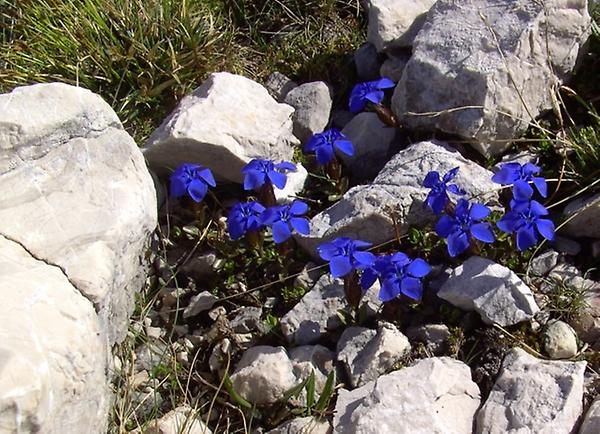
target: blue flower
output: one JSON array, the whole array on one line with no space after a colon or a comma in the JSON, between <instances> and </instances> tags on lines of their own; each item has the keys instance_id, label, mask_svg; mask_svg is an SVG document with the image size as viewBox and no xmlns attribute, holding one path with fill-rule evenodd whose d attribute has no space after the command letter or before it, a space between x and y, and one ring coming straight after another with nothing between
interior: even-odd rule
<instances>
[{"instance_id":1,"label":"blue flower","mask_svg":"<svg viewBox=\"0 0 600 434\"><path fill-rule=\"evenodd\" d=\"M538 233L547 240L553 240L555 228L552 220L540 218L549 214L548 210L541 204L534 200L529 201L511 201L511 210L496 223L497 227L503 231L510 234L516 232L516 236L517 248L521 251L527 250L538 242Z\"/></svg>"},{"instance_id":2,"label":"blue flower","mask_svg":"<svg viewBox=\"0 0 600 434\"><path fill-rule=\"evenodd\" d=\"M475 203L469 207L469 201L460 198L454 210L454 215L445 215L441 217L436 226L436 232L441 237L448 238L448 251L451 257L454 257L465 251L470 245L472 237L487 243L494 242L495 238L490 224L486 222L479 222L490 214L490 209L480 203Z\"/></svg>"},{"instance_id":3,"label":"blue flower","mask_svg":"<svg viewBox=\"0 0 600 434\"><path fill-rule=\"evenodd\" d=\"M427 196L425 203L435 214L440 214L445 208L450 201L447 191L457 195L464 195L465 191L461 189L455 184L448 185L448 183L455 178L459 170L459 167L455 167L447 173L440 179L440 174L436 171L430 171L426 176L423 182L423 186L432 189Z\"/></svg>"},{"instance_id":4,"label":"blue flower","mask_svg":"<svg viewBox=\"0 0 600 434\"><path fill-rule=\"evenodd\" d=\"M184 163L177 167L170 177L170 195L175 198L183 196L187 193L195 202L201 202L208 190L208 186L216 187L216 183L210 170L199 165Z\"/></svg>"},{"instance_id":5,"label":"blue flower","mask_svg":"<svg viewBox=\"0 0 600 434\"><path fill-rule=\"evenodd\" d=\"M237 240L250 231L255 231L262 228L261 214L266 210L260 203L251 200L250 202L238 203L233 206L228 215L227 224L229 233L232 240Z\"/></svg>"},{"instance_id":6,"label":"blue flower","mask_svg":"<svg viewBox=\"0 0 600 434\"><path fill-rule=\"evenodd\" d=\"M272 226L273 240L278 244L288 240L292 234L292 229L295 229L299 234L308 235L310 231L308 219L299 216L305 215L309 208L307 204L299 200L294 200L291 205L286 205L269 208L262 214L262 224Z\"/></svg>"},{"instance_id":7,"label":"blue flower","mask_svg":"<svg viewBox=\"0 0 600 434\"><path fill-rule=\"evenodd\" d=\"M374 284L377 279L382 279L384 275L392 270L392 266L390 260L391 256L385 256L377 256L373 264L363 269L360 279L360 284L363 290L367 290Z\"/></svg>"},{"instance_id":8,"label":"blue flower","mask_svg":"<svg viewBox=\"0 0 600 434\"><path fill-rule=\"evenodd\" d=\"M306 152L315 152L319 164L326 165L334 159L334 147L346 155L351 156L354 154L353 145L342 132L337 129L332 128L321 133L314 134L305 145L304 150Z\"/></svg>"},{"instance_id":9,"label":"blue flower","mask_svg":"<svg viewBox=\"0 0 600 434\"><path fill-rule=\"evenodd\" d=\"M513 197L519 201L525 201L530 199L533 194L533 189L529 183L532 182L542 197L547 197L547 184L545 178L533 176L541 171L540 167L531 163L527 163L523 165L519 163L507 163L502 165L500 169L492 178L493 182L503 185L513 185Z\"/></svg>"},{"instance_id":10,"label":"blue flower","mask_svg":"<svg viewBox=\"0 0 600 434\"><path fill-rule=\"evenodd\" d=\"M396 84L388 78L383 78L378 80L360 83L356 84L351 91L349 102L349 108L352 113L357 113L365 108L366 104L369 102L376 104L380 104L384 97L384 93L383 89L393 88Z\"/></svg>"},{"instance_id":11,"label":"blue flower","mask_svg":"<svg viewBox=\"0 0 600 434\"><path fill-rule=\"evenodd\" d=\"M259 159L253 159L241 170L244 175L244 190L257 190L266 183L269 182L279 189L284 189L287 179L287 178L283 171L296 171L296 166L292 163L286 161L276 164L271 160Z\"/></svg>"},{"instance_id":12,"label":"blue flower","mask_svg":"<svg viewBox=\"0 0 600 434\"><path fill-rule=\"evenodd\" d=\"M357 269L362 269L371 266L375 260L375 255L369 252L358 251L361 249L370 247L371 243L359 240L354 240L347 237L339 237L328 243L324 243L316 247L321 258L329 262L330 270L331 274L335 277L342 277Z\"/></svg>"}]
</instances>

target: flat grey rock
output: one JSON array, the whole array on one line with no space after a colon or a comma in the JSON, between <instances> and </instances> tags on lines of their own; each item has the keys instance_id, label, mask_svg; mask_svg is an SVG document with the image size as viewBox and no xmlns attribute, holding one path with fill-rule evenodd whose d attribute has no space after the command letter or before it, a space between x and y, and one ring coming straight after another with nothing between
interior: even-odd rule
<instances>
[{"instance_id":1,"label":"flat grey rock","mask_svg":"<svg viewBox=\"0 0 600 434\"><path fill-rule=\"evenodd\" d=\"M379 77L379 67L380 69L379 55L375 46L370 43L365 43L355 50L354 55L354 62L358 78L363 81L368 81L377 80Z\"/></svg>"},{"instance_id":2,"label":"flat grey rock","mask_svg":"<svg viewBox=\"0 0 600 434\"><path fill-rule=\"evenodd\" d=\"M264 85L274 99L279 102L283 102L287 93L293 89L298 86L298 84L283 74L279 72L275 71L266 78Z\"/></svg>"},{"instance_id":3,"label":"flat grey rock","mask_svg":"<svg viewBox=\"0 0 600 434\"><path fill-rule=\"evenodd\" d=\"M474 256L468 259L461 265L456 267L448 279L442 286L438 293L439 297L464 310L475 311L480 314L482 320L488 324L496 323L502 326L507 326L531 319L539 310L532 293L528 286L511 270L488 259Z\"/></svg>"},{"instance_id":4,"label":"flat grey rock","mask_svg":"<svg viewBox=\"0 0 600 434\"><path fill-rule=\"evenodd\" d=\"M505 356L500 374L487 400L477 414L476 434L571 434L582 411L584 374L586 362L543 361L532 356L519 348L514 348Z\"/></svg>"},{"instance_id":5,"label":"flat grey rock","mask_svg":"<svg viewBox=\"0 0 600 434\"><path fill-rule=\"evenodd\" d=\"M564 213L565 217L569 220L564 227L561 232L569 236L576 237L585 237L600 238L600 193L592 196L574 200L565 207Z\"/></svg>"},{"instance_id":6,"label":"flat grey rock","mask_svg":"<svg viewBox=\"0 0 600 434\"><path fill-rule=\"evenodd\" d=\"M329 120L332 104L331 92L327 84L321 81L317 81L303 84L289 91L285 97L284 102L295 108L295 110L292 116L293 122L293 131L295 136L304 144L313 134L321 132L326 128Z\"/></svg>"},{"instance_id":7,"label":"flat grey rock","mask_svg":"<svg viewBox=\"0 0 600 434\"><path fill-rule=\"evenodd\" d=\"M410 58L410 54L390 54L388 58L381 64L380 71L380 77L386 77L397 83L400 81L404 69Z\"/></svg>"},{"instance_id":8,"label":"flat grey rock","mask_svg":"<svg viewBox=\"0 0 600 434\"><path fill-rule=\"evenodd\" d=\"M423 25L413 43L413 53L395 90L391 107L405 127L430 131L439 130L471 140L474 148L486 157L500 154L510 146L511 140L525 132L531 121L544 111L552 109L551 94L548 90L568 79L576 63L580 49L589 36L591 22L586 1L549 0L544 2L525 0L502 2L495 0L477 0L466 2L459 0L438 0L431 8Z\"/></svg>"}]
</instances>

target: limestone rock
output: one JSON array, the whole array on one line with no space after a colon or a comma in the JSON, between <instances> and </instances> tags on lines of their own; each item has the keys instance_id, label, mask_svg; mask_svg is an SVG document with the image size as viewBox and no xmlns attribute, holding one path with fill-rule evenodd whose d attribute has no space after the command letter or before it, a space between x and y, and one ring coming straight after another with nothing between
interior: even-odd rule
<instances>
[{"instance_id":1,"label":"limestone rock","mask_svg":"<svg viewBox=\"0 0 600 434\"><path fill-rule=\"evenodd\" d=\"M156 420L150 422L143 432L145 434L212 434L212 432L207 426L195 413L189 406L180 406Z\"/></svg>"},{"instance_id":2,"label":"limestone rock","mask_svg":"<svg viewBox=\"0 0 600 434\"><path fill-rule=\"evenodd\" d=\"M378 52L374 45L370 43L365 43L358 48L354 53L354 62L358 78L363 81L368 81L377 80L379 77L379 71L380 65Z\"/></svg>"},{"instance_id":3,"label":"limestone rock","mask_svg":"<svg viewBox=\"0 0 600 434\"><path fill-rule=\"evenodd\" d=\"M567 79L575 65L580 48L588 38L591 20L587 9L587 1L550 0L543 2L524 0L501 2L494 0L477 0L466 2L459 0L438 0L428 13L427 18L413 43L413 53L395 90L392 101L392 108L403 124L412 129L441 130L473 141L474 148L485 156L499 155L510 146L510 140L524 132L532 119L544 111L552 108L551 89Z\"/></svg>"},{"instance_id":4,"label":"limestone rock","mask_svg":"<svg viewBox=\"0 0 600 434\"><path fill-rule=\"evenodd\" d=\"M392 54L383 62L380 68L380 73L381 77L386 77L397 83L400 81L402 74L407 63L410 58L410 54Z\"/></svg>"},{"instance_id":5,"label":"limestone rock","mask_svg":"<svg viewBox=\"0 0 600 434\"><path fill-rule=\"evenodd\" d=\"M369 241L377 244L394 238L395 234L392 216L394 212L397 227L401 234L405 233L412 224L418 226L433 221L433 214L422 205L429 190L421 186L423 179L429 171L436 170L441 173L445 173L455 167L461 168L455 181L467 192L467 196L477 196L479 201L488 202L497 200L496 185L491 182L491 172L464 158L447 144L432 141L416 143L397 153L386 165L370 185L355 186L346 192L340 201L315 216L311 220L311 233L307 236L295 236L298 243L317 259L316 246L324 241L343 236Z\"/></svg>"},{"instance_id":6,"label":"limestone rock","mask_svg":"<svg viewBox=\"0 0 600 434\"><path fill-rule=\"evenodd\" d=\"M544 346L546 352L551 359L559 359L570 358L577 354L577 343L576 334L572 327L563 321L552 321L547 326L543 334Z\"/></svg>"},{"instance_id":7,"label":"limestone rock","mask_svg":"<svg viewBox=\"0 0 600 434\"><path fill-rule=\"evenodd\" d=\"M424 343L427 349L435 355L443 353L447 347L447 341L451 334L449 328L444 324L426 324L424 325L407 329L406 334L410 339Z\"/></svg>"},{"instance_id":8,"label":"limestone rock","mask_svg":"<svg viewBox=\"0 0 600 434\"><path fill-rule=\"evenodd\" d=\"M397 129L388 126L381 121L376 113L370 112L362 112L355 116L344 128L341 132L352 142L354 150L354 156L348 156L339 152L339 156L345 166L349 167L354 177L360 179L374 178L399 148L393 145L397 138Z\"/></svg>"},{"instance_id":9,"label":"limestone rock","mask_svg":"<svg viewBox=\"0 0 600 434\"><path fill-rule=\"evenodd\" d=\"M192 297L189 303L185 308L183 314L184 319L190 318L195 316L204 311L210 310L218 299L217 297L216 297L208 291L202 291Z\"/></svg>"},{"instance_id":10,"label":"limestone rock","mask_svg":"<svg viewBox=\"0 0 600 434\"><path fill-rule=\"evenodd\" d=\"M377 381L369 383L351 392L340 389L334 417L334 433L345 434L408 434L421 433L444 434L471 434L474 416L480 402L480 393L476 384L472 381L469 367L461 362L447 357L422 359L412 366L380 377Z\"/></svg>"},{"instance_id":11,"label":"limestone rock","mask_svg":"<svg viewBox=\"0 0 600 434\"><path fill-rule=\"evenodd\" d=\"M157 223L156 191L142 155L132 138L126 133L114 111L100 97L85 89L58 83L52 83L16 88L9 94L0 95L0 191L0 234L18 242L37 258L62 269L72 284L95 305L111 344L122 339L126 334L128 318L133 308L133 293L141 287L145 278L142 263L150 235Z\"/></svg>"},{"instance_id":12,"label":"limestone rock","mask_svg":"<svg viewBox=\"0 0 600 434\"><path fill-rule=\"evenodd\" d=\"M399 361L410 352L410 344L407 339L393 324L384 323L379 326L377 331L360 327L350 327L345 330L338 342L338 359L344 366L349 378L352 387L359 387L377 378L388 371Z\"/></svg>"},{"instance_id":13,"label":"limestone rock","mask_svg":"<svg viewBox=\"0 0 600 434\"><path fill-rule=\"evenodd\" d=\"M262 326L261 318L262 312L262 307L242 306L236 316L231 320L230 324L234 331L238 333L246 333L254 331L260 329Z\"/></svg>"},{"instance_id":14,"label":"limestone rock","mask_svg":"<svg viewBox=\"0 0 600 434\"><path fill-rule=\"evenodd\" d=\"M326 420L320 420L313 417L304 417L300 418L296 418L286 422L274 429L267 432L267 434L329 434L331 431L331 424Z\"/></svg>"},{"instance_id":15,"label":"limestone rock","mask_svg":"<svg viewBox=\"0 0 600 434\"><path fill-rule=\"evenodd\" d=\"M369 12L368 21L368 41L374 45L378 51L388 50L393 48L411 46L416 35L419 31L425 19L427 13L436 0L368 0L367 3Z\"/></svg>"},{"instance_id":16,"label":"limestone rock","mask_svg":"<svg viewBox=\"0 0 600 434\"><path fill-rule=\"evenodd\" d=\"M292 122L290 118L294 110L289 105L277 103L263 86L245 77L223 72L213 74L198 88L191 94L182 99L178 106L152 135L144 146L144 154L150 166L160 175L165 175L180 164L191 162L207 166L218 179L241 183L243 179L241 170L252 158L267 158L278 162L283 160L290 161L293 155L293 146L299 142L292 134Z\"/></svg>"},{"instance_id":17,"label":"limestone rock","mask_svg":"<svg viewBox=\"0 0 600 434\"><path fill-rule=\"evenodd\" d=\"M285 97L284 102L295 109L292 117L293 121L293 131L295 136L303 143L307 141L313 134L323 131L328 124L332 103L331 93L327 84L321 81L317 81L303 84L289 91Z\"/></svg>"},{"instance_id":18,"label":"limestone rock","mask_svg":"<svg viewBox=\"0 0 600 434\"><path fill-rule=\"evenodd\" d=\"M305 294L297 305L280 319L281 329L288 342L293 342L300 346L316 342L329 330L333 330L342 325L338 315L338 310L349 308L346 300L342 280L334 278L329 274L324 274L317 282L312 290Z\"/></svg>"},{"instance_id":19,"label":"limestone rock","mask_svg":"<svg viewBox=\"0 0 600 434\"><path fill-rule=\"evenodd\" d=\"M479 313L483 321L489 324L497 323L502 326L507 326L531 319L539 310L529 287L511 270L488 259L473 256L454 269L451 275L438 292L439 297L462 309Z\"/></svg>"},{"instance_id":20,"label":"limestone rock","mask_svg":"<svg viewBox=\"0 0 600 434\"><path fill-rule=\"evenodd\" d=\"M600 238L600 225L597 224L600 220L600 194L589 197L575 200L567 205L564 211L566 218L571 218L562 230L566 235L576 237L585 237Z\"/></svg>"},{"instance_id":21,"label":"limestone rock","mask_svg":"<svg viewBox=\"0 0 600 434\"><path fill-rule=\"evenodd\" d=\"M282 73L276 71L269 75L266 80L264 84L265 87L269 92L273 98L279 102L283 102L285 97L289 91L290 91L299 85L290 79Z\"/></svg>"},{"instance_id":22,"label":"limestone rock","mask_svg":"<svg viewBox=\"0 0 600 434\"><path fill-rule=\"evenodd\" d=\"M580 427L579 434L597 434L600 430L600 397L597 397L592 403L586 414Z\"/></svg>"},{"instance_id":23,"label":"limestone rock","mask_svg":"<svg viewBox=\"0 0 600 434\"><path fill-rule=\"evenodd\" d=\"M96 434L106 433L109 407L109 392L105 371L108 358L106 338L93 306L72 284L60 268L34 257L19 244L0 235L0 316L2 320L0 331L0 432L7 433Z\"/></svg>"},{"instance_id":24,"label":"limestone rock","mask_svg":"<svg viewBox=\"0 0 600 434\"><path fill-rule=\"evenodd\" d=\"M284 347L254 346L245 351L231 378L234 389L245 399L258 405L267 404L273 404L283 397L284 393L293 387L296 383L296 378L293 373L293 366Z\"/></svg>"},{"instance_id":25,"label":"limestone rock","mask_svg":"<svg viewBox=\"0 0 600 434\"><path fill-rule=\"evenodd\" d=\"M315 374L315 389L317 393L321 393L328 376L335 368L334 363L335 357L335 353L331 351L327 348L321 345L304 345L291 349L289 353L293 368L298 384L310 376L313 371Z\"/></svg>"},{"instance_id":26,"label":"limestone rock","mask_svg":"<svg viewBox=\"0 0 600 434\"><path fill-rule=\"evenodd\" d=\"M514 348L506 355L502 365L502 370L487 400L477 414L477 426L476 433L499 434L571 434L582 410L583 386L586 362L541 361L518 348Z\"/></svg>"}]
</instances>

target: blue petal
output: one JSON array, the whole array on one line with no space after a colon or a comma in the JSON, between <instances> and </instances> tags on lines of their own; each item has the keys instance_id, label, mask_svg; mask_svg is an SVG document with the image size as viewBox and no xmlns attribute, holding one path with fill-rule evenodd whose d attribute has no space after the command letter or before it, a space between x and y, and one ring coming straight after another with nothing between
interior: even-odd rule
<instances>
[{"instance_id":1,"label":"blue petal","mask_svg":"<svg viewBox=\"0 0 600 434\"><path fill-rule=\"evenodd\" d=\"M343 237L339 239L344 239L349 241L353 243L356 248L361 249L368 248L372 246L372 243L366 241L360 240L353 240L349 238Z\"/></svg>"},{"instance_id":2,"label":"blue petal","mask_svg":"<svg viewBox=\"0 0 600 434\"><path fill-rule=\"evenodd\" d=\"M190 182L187 189L188 193L192 199L196 202L201 202L207 192L208 188L207 184L202 181L198 179L195 179Z\"/></svg>"},{"instance_id":3,"label":"blue petal","mask_svg":"<svg viewBox=\"0 0 600 434\"><path fill-rule=\"evenodd\" d=\"M487 217L490 213L491 212L489 208L479 203L474 203L471 207L469 214L470 217L475 220L481 220Z\"/></svg>"},{"instance_id":4,"label":"blue petal","mask_svg":"<svg viewBox=\"0 0 600 434\"><path fill-rule=\"evenodd\" d=\"M391 256L390 261L394 263L396 265L402 267L407 265L411 262L408 256L402 252L397 252Z\"/></svg>"},{"instance_id":5,"label":"blue petal","mask_svg":"<svg viewBox=\"0 0 600 434\"><path fill-rule=\"evenodd\" d=\"M254 170L252 170L245 173L244 180L244 190L248 191L249 190L256 190L260 188L265 182L265 177L264 173Z\"/></svg>"},{"instance_id":6,"label":"blue petal","mask_svg":"<svg viewBox=\"0 0 600 434\"><path fill-rule=\"evenodd\" d=\"M547 184L545 179L540 177L533 177L533 182L541 196L545 198L547 197Z\"/></svg>"},{"instance_id":7,"label":"blue petal","mask_svg":"<svg viewBox=\"0 0 600 434\"><path fill-rule=\"evenodd\" d=\"M272 224L272 229L273 239L275 243L281 243L289 239L292 234L287 223L280 221Z\"/></svg>"},{"instance_id":8,"label":"blue petal","mask_svg":"<svg viewBox=\"0 0 600 434\"><path fill-rule=\"evenodd\" d=\"M381 79L371 82L371 84L375 87L379 89L384 89L391 88L395 87L396 83L390 79L386 77L381 78Z\"/></svg>"},{"instance_id":9,"label":"blue petal","mask_svg":"<svg viewBox=\"0 0 600 434\"><path fill-rule=\"evenodd\" d=\"M187 190L187 183L183 181L180 177L172 175L170 179L170 195L175 198L181 197L186 194Z\"/></svg>"},{"instance_id":10,"label":"blue petal","mask_svg":"<svg viewBox=\"0 0 600 434\"><path fill-rule=\"evenodd\" d=\"M437 192L432 191L428 196L429 204L430 202L430 207L435 214L437 215L441 214L444 210L446 206L450 201L446 193L444 192Z\"/></svg>"},{"instance_id":11,"label":"blue petal","mask_svg":"<svg viewBox=\"0 0 600 434\"><path fill-rule=\"evenodd\" d=\"M379 299L383 302L387 302L397 297L400 293L400 289L398 284L397 279L386 279L381 286L379 294Z\"/></svg>"},{"instance_id":12,"label":"blue petal","mask_svg":"<svg viewBox=\"0 0 600 434\"><path fill-rule=\"evenodd\" d=\"M268 177L272 184L279 189L283 189L285 187L287 179L286 175L283 174L276 171L269 171L268 173Z\"/></svg>"},{"instance_id":13,"label":"blue petal","mask_svg":"<svg viewBox=\"0 0 600 434\"><path fill-rule=\"evenodd\" d=\"M420 278L425 276L430 273L431 269L428 263L422 259L418 258L410 263L406 269L406 272L410 275L414 277Z\"/></svg>"},{"instance_id":14,"label":"blue petal","mask_svg":"<svg viewBox=\"0 0 600 434\"><path fill-rule=\"evenodd\" d=\"M324 143L323 137L322 134L313 134L304 147L304 151L307 152L312 152L314 151Z\"/></svg>"},{"instance_id":15,"label":"blue petal","mask_svg":"<svg viewBox=\"0 0 600 434\"><path fill-rule=\"evenodd\" d=\"M496 224L497 227L504 232L509 234L515 232L518 221L518 219L514 212L509 212L499 220Z\"/></svg>"},{"instance_id":16,"label":"blue petal","mask_svg":"<svg viewBox=\"0 0 600 434\"><path fill-rule=\"evenodd\" d=\"M364 98L369 101L375 104L378 104L383 100L384 96L384 92L381 90L374 90L367 93Z\"/></svg>"},{"instance_id":17,"label":"blue petal","mask_svg":"<svg viewBox=\"0 0 600 434\"><path fill-rule=\"evenodd\" d=\"M532 200L530 204L531 211L533 215L537 216L541 216L548 215L549 213L547 209L541 204L538 202L534 200Z\"/></svg>"},{"instance_id":18,"label":"blue petal","mask_svg":"<svg viewBox=\"0 0 600 434\"><path fill-rule=\"evenodd\" d=\"M455 184L451 184L447 186L446 189L452 193L458 195L465 195L466 193L466 191Z\"/></svg>"},{"instance_id":19,"label":"blue petal","mask_svg":"<svg viewBox=\"0 0 600 434\"><path fill-rule=\"evenodd\" d=\"M446 173L443 177L443 182L446 183L450 181L456 177L460 168L459 167L455 167Z\"/></svg>"},{"instance_id":20,"label":"blue petal","mask_svg":"<svg viewBox=\"0 0 600 434\"><path fill-rule=\"evenodd\" d=\"M299 233L303 235L308 235L310 232L310 226L308 220L304 218L303 218L294 217L290 219L290 223L293 228Z\"/></svg>"},{"instance_id":21,"label":"blue petal","mask_svg":"<svg viewBox=\"0 0 600 434\"><path fill-rule=\"evenodd\" d=\"M263 225L271 225L276 222L280 220L279 209L282 207L271 207L267 209L261 214L261 221Z\"/></svg>"},{"instance_id":22,"label":"blue petal","mask_svg":"<svg viewBox=\"0 0 600 434\"><path fill-rule=\"evenodd\" d=\"M200 176L204 181L204 182L213 187L217 186L216 185L216 182L210 169L206 168L199 168L197 173L198 173L199 178Z\"/></svg>"},{"instance_id":23,"label":"blue petal","mask_svg":"<svg viewBox=\"0 0 600 434\"><path fill-rule=\"evenodd\" d=\"M296 216L305 215L309 208L308 206L305 202L298 200L294 200L290 206L290 211L291 215Z\"/></svg>"},{"instance_id":24,"label":"blue petal","mask_svg":"<svg viewBox=\"0 0 600 434\"><path fill-rule=\"evenodd\" d=\"M467 234L461 231L462 232L454 232L448 236L448 251L451 257L454 257L466 251L470 244Z\"/></svg>"},{"instance_id":25,"label":"blue petal","mask_svg":"<svg viewBox=\"0 0 600 434\"><path fill-rule=\"evenodd\" d=\"M243 226L240 221L231 217L229 217L227 221L228 230L231 238L232 240L236 240L243 236L245 232L245 230Z\"/></svg>"},{"instance_id":26,"label":"blue petal","mask_svg":"<svg viewBox=\"0 0 600 434\"><path fill-rule=\"evenodd\" d=\"M555 229L554 225L552 221L547 219L538 219L534 222L538 231L545 239L550 240L554 240Z\"/></svg>"},{"instance_id":27,"label":"blue petal","mask_svg":"<svg viewBox=\"0 0 600 434\"><path fill-rule=\"evenodd\" d=\"M263 213L266 209L263 205L258 202L254 201L252 201L247 203L247 206L251 209L253 213L258 214L256 215Z\"/></svg>"},{"instance_id":28,"label":"blue petal","mask_svg":"<svg viewBox=\"0 0 600 434\"><path fill-rule=\"evenodd\" d=\"M369 252L354 251L353 255L353 259L355 260L357 268L363 269L373 265L375 261L375 255Z\"/></svg>"},{"instance_id":29,"label":"blue petal","mask_svg":"<svg viewBox=\"0 0 600 434\"><path fill-rule=\"evenodd\" d=\"M279 170L285 170L295 172L297 169L296 165L292 163L287 161L283 161L283 162L277 164L276 163L274 167Z\"/></svg>"},{"instance_id":30,"label":"blue petal","mask_svg":"<svg viewBox=\"0 0 600 434\"><path fill-rule=\"evenodd\" d=\"M455 208L454 213L457 218L466 218L469 214L469 202L465 199L459 199L457 203Z\"/></svg>"},{"instance_id":31,"label":"blue petal","mask_svg":"<svg viewBox=\"0 0 600 434\"><path fill-rule=\"evenodd\" d=\"M513 184L515 180L518 179L518 171L521 166L517 163L507 163L502 165L500 170L495 174L491 178L493 182L503 185Z\"/></svg>"},{"instance_id":32,"label":"blue petal","mask_svg":"<svg viewBox=\"0 0 600 434\"><path fill-rule=\"evenodd\" d=\"M330 261L330 271L333 277L342 277L350 273L353 269L352 265L349 258L341 255L338 255L333 257Z\"/></svg>"},{"instance_id":33,"label":"blue petal","mask_svg":"<svg viewBox=\"0 0 600 434\"><path fill-rule=\"evenodd\" d=\"M316 247L320 257L324 260L329 261L335 256L339 254L339 248L333 243L323 243Z\"/></svg>"},{"instance_id":34,"label":"blue petal","mask_svg":"<svg viewBox=\"0 0 600 434\"><path fill-rule=\"evenodd\" d=\"M516 236L517 246L518 250L523 251L528 249L537 243L537 237L534 230L532 226L529 226L524 228L517 231L517 238Z\"/></svg>"},{"instance_id":35,"label":"blue petal","mask_svg":"<svg viewBox=\"0 0 600 434\"><path fill-rule=\"evenodd\" d=\"M525 175L530 176L538 173L541 171L541 167L538 166L532 163L527 163L522 166L522 170Z\"/></svg>"},{"instance_id":36,"label":"blue petal","mask_svg":"<svg viewBox=\"0 0 600 434\"><path fill-rule=\"evenodd\" d=\"M349 156L353 156L354 154L354 149L352 144L350 140L339 140L339 139L334 142L334 146L341 152Z\"/></svg>"},{"instance_id":37,"label":"blue petal","mask_svg":"<svg viewBox=\"0 0 600 434\"><path fill-rule=\"evenodd\" d=\"M325 165L329 163L333 159L334 155L332 146L328 145L323 145L325 146L321 146L316 149L316 154L317 160L321 165Z\"/></svg>"},{"instance_id":38,"label":"blue petal","mask_svg":"<svg viewBox=\"0 0 600 434\"><path fill-rule=\"evenodd\" d=\"M377 279L378 275L372 268L368 268L363 271L361 276L360 279L360 284L362 289L364 290L368 289L374 284Z\"/></svg>"},{"instance_id":39,"label":"blue petal","mask_svg":"<svg viewBox=\"0 0 600 434\"><path fill-rule=\"evenodd\" d=\"M517 180L513 186L513 194L514 198L518 201L529 200L533 194L533 190L527 181L521 180Z\"/></svg>"},{"instance_id":40,"label":"blue petal","mask_svg":"<svg viewBox=\"0 0 600 434\"><path fill-rule=\"evenodd\" d=\"M401 289L401 293L417 301L421 299L423 291L422 284L420 280L416 278L409 277L402 278L400 283Z\"/></svg>"},{"instance_id":41,"label":"blue petal","mask_svg":"<svg viewBox=\"0 0 600 434\"><path fill-rule=\"evenodd\" d=\"M473 237L483 242L489 243L493 243L495 241L495 237L490 224L486 222L487 223L481 223L473 224L470 229L470 232Z\"/></svg>"},{"instance_id":42,"label":"blue petal","mask_svg":"<svg viewBox=\"0 0 600 434\"><path fill-rule=\"evenodd\" d=\"M435 230L439 237L447 238L454 229L455 224L454 220L450 217L444 214L440 219L436 225Z\"/></svg>"},{"instance_id":43,"label":"blue petal","mask_svg":"<svg viewBox=\"0 0 600 434\"><path fill-rule=\"evenodd\" d=\"M425 177L423 182L423 186L427 188L431 188L439 184L440 182L440 177L438 172L436 171L430 171Z\"/></svg>"}]
</instances>

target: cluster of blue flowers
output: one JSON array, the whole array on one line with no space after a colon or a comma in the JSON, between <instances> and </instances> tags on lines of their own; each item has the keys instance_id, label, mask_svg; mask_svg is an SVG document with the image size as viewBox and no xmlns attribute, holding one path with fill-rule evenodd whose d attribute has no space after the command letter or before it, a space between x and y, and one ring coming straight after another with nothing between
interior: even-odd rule
<instances>
[{"instance_id":1,"label":"cluster of blue flowers","mask_svg":"<svg viewBox=\"0 0 600 434\"><path fill-rule=\"evenodd\" d=\"M448 193L461 196L466 192L455 184L449 184L458 174L458 166L442 176L436 171L429 171L422 184L430 190L424 203L437 215L443 214L435 226L437 235L447 239L449 256L454 257L466 251L476 240L486 243L493 243L496 239L490 222L483 221L491 214L490 209L481 203L470 204L466 199L460 198L454 205ZM538 234L548 240L554 239L554 225L551 220L542 217L548 215L547 208L532 198L534 191L530 184L530 181L544 198L547 194L547 185L544 178L536 176L542 169L533 164L506 163L492 178L493 182L503 185L512 186L512 198L510 202L510 209L495 225L502 231L509 234L515 233L517 248L521 251L526 250L538 243Z\"/></svg>"},{"instance_id":2,"label":"cluster of blue flowers","mask_svg":"<svg viewBox=\"0 0 600 434\"><path fill-rule=\"evenodd\" d=\"M392 255L378 256L361 249L372 247L371 243L346 237L339 237L330 242L319 245L317 249L321 258L329 262L330 271L333 276L347 278L353 273L360 271L360 286L364 292L373 285L376 280L380 280L380 288L379 297L381 301L388 302L403 295L418 302L422 298L423 290L421 279L431 271L431 267L421 258L412 260L401 251Z\"/></svg>"}]
</instances>

